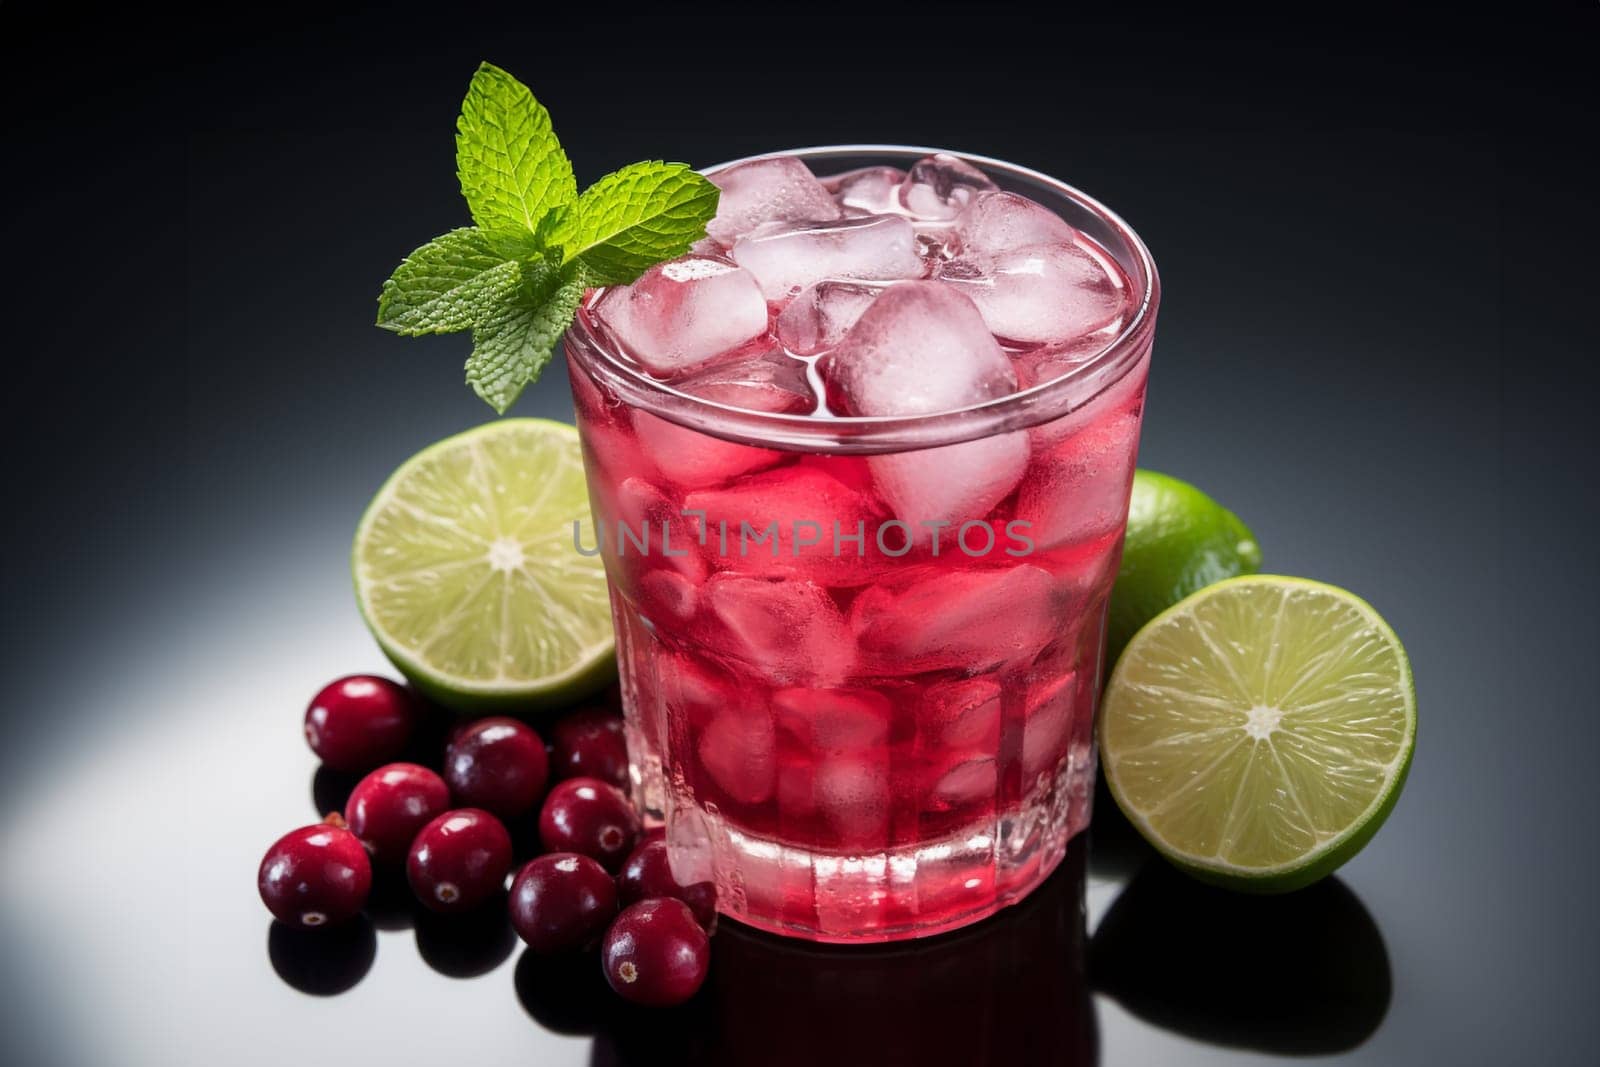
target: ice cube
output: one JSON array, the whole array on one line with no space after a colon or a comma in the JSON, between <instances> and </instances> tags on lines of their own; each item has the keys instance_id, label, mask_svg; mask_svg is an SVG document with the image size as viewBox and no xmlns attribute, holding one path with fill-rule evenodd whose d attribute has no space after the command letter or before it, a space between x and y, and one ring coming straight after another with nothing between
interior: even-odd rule
<instances>
[{"instance_id":1,"label":"ice cube","mask_svg":"<svg viewBox=\"0 0 1600 1067\"><path fill-rule=\"evenodd\" d=\"M933 810L946 810L964 806L995 797L998 783L998 763L994 756L973 756L948 764L935 764L933 770L933 782L930 791Z\"/></svg>"},{"instance_id":2,"label":"ice cube","mask_svg":"<svg viewBox=\"0 0 1600 1067\"><path fill-rule=\"evenodd\" d=\"M738 475L771 466L781 459L781 453L725 440L641 411L635 413L636 434L643 451L665 475L686 489L721 484Z\"/></svg>"},{"instance_id":3,"label":"ice cube","mask_svg":"<svg viewBox=\"0 0 1600 1067\"><path fill-rule=\"evenodd\" d=\"M997 189L996 185L976 167L952 155L941 153L924 158L913 165L899 193L904 208L920 219L936 221L953 219L980 193Z\"/></svg>"},{"instance_id":4,"label":"ice cube","mask_svg":"<svg viewBox=\"0 0 1600 1067\"><path fill-rule=\"evenodd\" d=\"M684 508L705 513L708 550L716 568L750 574L797 574L831 586L856 586L895 566L895 559L878 552L874 535L884 514L875 499L814 465L793 465L754 475L724 488L688 493ZM861 541L845 540L861 534Z\"/></svg>"},{"instance_id":5,"label":"ice cube","mask_svg":"<svg viewBox=\"0 0 1600 1067\"><path fill-rule=\"evenodd\" d=\"M1035 452L1045 451L1062 441L1081 432L1097 420L1112 418L1114 413L1137 417L1142 410L1147 380L1147 365L1133 367L1107 383L1115 368L1081 370L1074 390L1081 393L1077 406L1066 414L1033 427L1028 431ZM1020 379L1026 387L1054 379L1081 367L1084 360L1100 351L1107 342L1103 334L1095 334L1084 342L1087 348L1076 346L1045 346L1013 357Z\"/></svg>"},{"instance_id":6,"label":"ice cube","mask_svg":"<svg viewBox=\"0 0 1600 1067\"><path fill-rule=\"evenodd\" d=\"M768 222L737 241L729 256L756 277L767 300L775 302L785 300L809 285L825 279L890 280L921 277L926 271L918 255L915 231L909 221L897 216L869 216L821 222Z\"/></svg>"},{"instance_id":7,"label":"ice cube","mask_svg":"<svg viewBox=\"0 0 1600 1067\"><path fill-rule=\"evenodd\" d=\"M1016 194L1005 192L987 192L975 197L957 221L957 233L962 247L968 252L993 255L1041 244L1070 245L1078 240L1077 230L1043 205Z\"/></svg>"},{"instance_id":8,"label":"ice cube","mask_svg":"<svg viewBox=\"0 0 1600 1067\"><path fill-rule=\"evenodd\" d=\"M1088 360L1099 353L1114 336L1114 332L1103 330L1067 342L1037 346L1013 354L1013 364L1018 377L1019 389L1025 389L1054 380L1079 368Z\"/></svg>"},{"instance_id":9,"label":"ice cube","mask_svg":"<svg viewBox=\"0 0 1600 1067\"><path fill-rule=\"evenodd\" d=\"M1076 693L1076 675L1071 672L1045 679L1030 689L1025 702L1023 740L1021 761L1024 777L1032 778L1049 770L1066 756Z\"/></svg>"},{"instance_id":10,"label":"ice cube","mask_svg":"<svg viewBox=\"0 0 1600 1067\"><path fill-rule=\"evenodd\" d=\"M613 493L601 493L603 529L609 575L623 595L636 604L647 618L660 619L663 615L681 619L691 616L694 609L694 592L705 582L708 568L690 522L680 515L679 508L647 479L632 476L619 484Z\"/></svg>"},{"instance_id":11,"label":"ice cube","mask_svg":"<svg viewBox=\"0 0 1600 1067\"><path fill-rule=\"evenodd\" d=\"M813 794L817 810L827 821L835 833L839 847L858 851L876 851L886 846L891 812L890 778L888 762L883 754L859 757L835 756L817 760L813 770Z\"/></svg>"},{"instance_id":12,"label":"ice cube","mask_svg":"<svg viewBox=\"0 0 1600 1067\"><path fill-rule=\"evenodd\" d=\"M768 308L754 275L721 258L691 256L654 266L633 284L608 290L596 304L593 312L622 346L649 372L663 376L675 374L744 345L767 332Z\"/></svg>"},{"instance_id":13,"label":"ice cube","mask_svg":"<svg viewBox=\"0 0 1600 1067\"><path fill-rule=\"evenodd\" d=\"M780 461L783 453L724 440L639 410L633 417L638 442L645 457L668 477L688 489L720 484L738 475L770 466ZM671 382L674 388L725 405L751 411L773 413L806 413L816 406L803 364L773 348L759 354L716 363Z\"/></svg>"},{"instance_id":14,"label":"ice cube","mask_svg":"<svg viewBox=\"0 0 1600 1067\"><path fill-rule=\"evenodd\" d=\"M832 194L835 201L848 215L896 213L903 209L898 196L899 188L907 173L894 167L880 166L849 171L823 180L823 184Z\"/></svg>"},{"instance_id":15,"label":"ice cube","mask_svg":"<svg viewBox=\"0 0 1600 1067\"><path fill-rule=\"evenodd\" d=\"M574 411L586 421L614 422L619 406L619 399L593 379L588 372L569 359L568 363L569 379L574 398Z\"/></svg>"},{"instance_id":16,"label":"ice cube","mask_svg":"<svg viewBox=\"0 0 1600 1067\"><path fill-rule=\"evenodd\" d=\"M793 157L777 157L738 165L712 174L709 180L721 190L716 216L707 225L707 235L724 247L731 247L738 239L764 223L822 221L840 218L841 212L829 192L812 174L803 162Z\"/></svg>"},{"instance_id":17,"label":"ice cube","mask_svg":"<svg viewBox=\"0 0 1600 1067\"><path fill-rule=\"evenodd\" d=\"M924 691L920 727L929 746L965 750L993 750L999 741L1001 705L1001 686L991 677L975 677L936 682Z\"/></svg>"},{"instance_id":18,"label":"ice cube","mask_svg":"<svg viewBox=\"0 0 1600 1067\"><path fill-rule=\"evenodd\" d=\"M949 287L932 282L906 282L888 288L865 312L820 368L832 396L848 415L909 415L954 410L1010 393L1017 382L1012 364L995 341L972 302ZM1025 433L1011 433L933 449L870 457L874 479L897 518L910 524L918 544L931 541L929 522L959 523L983 516L1014 489L1027 464L1028 447Z\"/></svg>"},{"instance_id":19,"label":"ice cube","mask_svg":"<svg viewBox=\"0 0 1600 1067\"><path fill-rule=\"evenodd\" d=\"M592 481L615 482L630 475L651 476L655 470L654 466L642 453L636 436L625 423L594 420L580 415L580 436L583 448L586 470Z\"/></svg>"},{"instance_id":20,"label":"ice cube","mask_svg":"<svg viewBox=\"0 0 1600 1067\"><path fill-rule=\"evenodd\" d=\"M779 728L791 736L802 752L814 755L860 752L886 746L889 740L892 706L885 696L870 690L850 688L821 689L787 688L774 693L772 704Z\"/></svg>"},{"instance_id":21,"label":"ice cube","mask_svg":"<svg viewBox=\"0 0 1600 1067\"><path fill-rule=\"evenodd\" d=\"M698 607L698 585L675 570L656 569L645 572L638 580L640 610L653 624L668 618L681 623L693 619Z\"/></svg>"},{"instance_id":22,"label":"ice cube","mask_svg":"<svg viewBox=\"0 0 1600 1067\"><path fill-rule=\"evenodd\" d=\"M1035 457L1035 466L1019 491L1014 518L1032 523L1028 533L1038 549L1095 538L1116 531L1126 520L1131 480L1136 459L1139 424L1138 410L1109 411Z\"/></svg>"},{"instance_id":23,"label":"ice cube","mask_svg":"<svg viewBox=\"0 0 1600 1067\"><path fill-rule=\"evenodd\" d=\"M648 648L640 647L639 663L645 674L652 664L656 675L656 688L662 702L676 720L701 726L707 723L724 709L743 707L751 701L733 676L697 657L671 651L657 643Z\"/></svg>"},{"instance_id":24,"label":"ice cube","mask_svg":"<svg viewBox=\"0 0 1600 1067\"><path fill-rule=\"evenodd\" d=\"M1077 244L1040 245L991 255L969 252L936 266L937 277L968 295L979 309L989 330L999 338L1026 344L1066 341L1099 331L1121 318L1127 299L1119 281Z\"/></svg>"},{"instance_id":25,"label":"ice cube","mask_svg":"<svg viewBox=\"0 0 1600 1067\"><path fill-rule=\"evenodd\" d=\"M772 720L762 709L746 707L728 709L716 715L701 731L696 751L701 765L717 788L741 804L761 804L772 797L776 773L775 736Z\"/></svg>"},{"instance_id":26,"label":"ice cube","mask_svg":"<svg viewBox=\"0 0 1600 1067\"><path fill-rule=\"evenodd\" d=\"M930 670L957 669L975 673L1005 664L1026 663L1055 636L1060 627L1057 617L1057 594L1053 578L1040 567L1024 564L1007 569L952 571L934 567L919 568L868 587L852 603L849 623L856 637L863 671L887 674L907 674Z\"/></svg>"},{"instance_id":27,"label":"ice cube","mask_svg":"<svg viewBox=\"0 0 1600 1067\"><path fill-rule=\"evenodd\" d=\"M1029 448L1026 432L1017 431L968 442L922 450L868 457L877 487L897 518L909 526L911 541L918 547L930 546L937 537L941 553L961 551L955 540L965 522L979 522L1016 488L1028 466ZM991 545L982 529L974 527L967 542L973 556L991 557L1004 551L1003 525L996 521L988 522L995 539Z\"/></svg>"},{"instance_id":28,"label":"ice cube","mask_svg":"<svg viewBox=\"0 0 1600 1067\"><path fill-rule=\"evenodd\" d=\"M944 285L927 280L892 285L873 301L820 368L831 394L852 415L881 416L926 414L964 407L1010 393L1017 383L1011 363L991 335L970 299Z\"/></svg>"},{"instance_id":29,"label":"ice cube","mask_svg":"<svg viewBox=\"0 0 1600 1067\"><path fill-rule=\"evenodd\" d=\"M781 817L789 821L808 820L816 814L815 781L815 762L810 754L802 751L780 751L777 774L776 797Z\"/></svg>"},{"instance_id":30,"label":"ice cube","mask_svg":"<svg viewBox=\"0 0 1600 1067\"><path fill-rule=\"evenodd\" d=\"M772 413L809 412L817 402L808 381L805 363L788 356L776 346L768 346L670 379L671 386L680 391L725 405L755 412Z\"/></svg>"},{"instance_id":31,"label":"ice cube","mask_svg":"<svg viewBox=\"0 0 1600 1067\"><path fill-rule=\"evenodd\" d=\"M781 685L825 683L844 679L853 665L854 646L839 610L823 588L807 580L795 578L772 581L724 572L711 577L703 596L714 617L715 626L706 636L707 643L746 663L771 682Z\"/></svg>"},{"instance_id":32,"label":"ice cube","mask_svg":"<svg viewBox=\"0 0 1600 1067\"><path fill-rule=\"evenodd\" d=\"M793 299L777 318L775 328L778 341L797 356L812 356L837 345L866 309L885 289L885 285L856 281L822 281L806 289Z\"/></svg>"}]
</instances>

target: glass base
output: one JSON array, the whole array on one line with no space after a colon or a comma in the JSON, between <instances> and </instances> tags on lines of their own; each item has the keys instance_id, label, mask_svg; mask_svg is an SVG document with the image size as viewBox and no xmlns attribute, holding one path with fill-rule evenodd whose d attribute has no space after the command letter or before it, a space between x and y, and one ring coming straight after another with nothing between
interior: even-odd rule
<instances>
[{"instance_id":1,"label":"glass base","mask_svg":"<svg viewBox=\"0 0 1600 1067\"><path fill-rule=\"evenodd\" d=\"M676 877L686 883L710 880L717 885L719 911L741 923L779 935L827 943L873 943L931 936L974 923L1027 896L1056 869L1071 839L1089 823L1093 793L1094 751L1091 743L1077 748L1017 808L996 819L986 819L956 833L864 855L846 855L755 835L734 824L713 806L674 806L670 791L644 790L666 798L670 856Z\"/></svg>"}]
</instances>

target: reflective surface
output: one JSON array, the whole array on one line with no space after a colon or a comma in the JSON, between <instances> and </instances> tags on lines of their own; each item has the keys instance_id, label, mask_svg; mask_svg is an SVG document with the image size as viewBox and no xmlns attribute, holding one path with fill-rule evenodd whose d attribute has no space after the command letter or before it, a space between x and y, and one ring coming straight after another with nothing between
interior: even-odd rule
<instances>
[{"instance_id":1,"label":"reflective surface","mask_svg":"<svg viewBox=\"0 0 1600 1067\"><path fill-rule=\"evenodd\" d=\"M1141 57L1077 50L1067 71L1058 35L1020 33L1013 18L962 27L962 72L933 112L922 104L932 57L950 57L947 26L853 29L869 60L828 53L836 74L776 79L770 57L729 47L716 73L672 82L692 121L641 108L633 82L595 78L592 52L552 52L550 30L404 21L387 8L273 31L245 24L199 49L65 24L48 36L7 25L0 41L15 156L7 231L31 258L12 290L4 400L10 452L0 769L0 1060L22 1064L535 1063L545 1067L749 1053L783 1061L903 1063L984 1047L1052 1062L1218 1064L1309 1052L1350 1063L1587 1063L1600 1041L1600 929L1595 910L1597 572L1592 286L1593 182L1569 148L1595 104L1584 48L1599 27L1588 9L1561 27L1324 27L1315 34L1197 27L1103 27ZM1084 927L1071 867L1026 904L954 938L856 958L723 930L706 996L686 1011L640 1016L590 992L599 972L547 973L491 922L459 934L419 922L402 894L360 926L311 947L274 931L252 885L264 848L318 813L299 717L318 686L349 671L388 671L353 606L345 557L361 509L389 471L420 446L488 417L460 383L463 337L397 341L370 326L376 284L413 245L465 220L451 176L451 127L468 73L485 56L531 78L586 179L645 154L705 162L785 144L889 137L961 145L1058 174L1113 204L1149 239L1164 274L1160 375L1149 396L1140 464L1198 482L1252 524L1270 569L1335 581L1371 600L1406 642L1416 673L1422 725L1407 791L1380 835L1325 888L1277 902L1225 900L1164 873L1100 806L1081 859ZM667 21L615 28L610 67L674 79L700 39ZM568 388L558 360L517 413L568 416ZM106 214L94 242L62 235L90 212ZM1120 109L1081 106L1115 84Z\"/></svg>"}]
</instances>

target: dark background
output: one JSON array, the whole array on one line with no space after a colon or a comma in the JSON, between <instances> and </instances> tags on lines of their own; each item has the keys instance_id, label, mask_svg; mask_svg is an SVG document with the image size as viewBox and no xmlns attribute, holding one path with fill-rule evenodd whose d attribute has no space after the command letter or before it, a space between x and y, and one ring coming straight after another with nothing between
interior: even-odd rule
<instances>
[{"instance_id":1,"label":"dark background","mask_svg":"<svg viewBox=\"0 0 1600 1067\"><path fill-rule=\"evenodd\" d=\"M1600 1037L1594 884L1596 711L1595 248L1596 4L1506 7L1492 16L1374 14L1100 18L902 4L859 23L838 9L792 7L769 21L686 8L644 19L599 5L558 16L457 4L344 11L252 4L196 19L0 6L4 107L6 528L0 763L0 1058L10 1063L637 1062L720 1056L722 1062L974 1062L977 1048L996 1060L1224 1063L1251 1052L1339 1053L1363 1062L1591 1062ZM645 155L702 164L786 146L862 141L934 144L1009 159L1059 176L1113 205L1151 245L1165 286L1141 462L1198 482L1246 518L1263 541L1269 569L1338 582L1374 602L1406 641L1417 674L1422 734L1406 795L1382 834L1331 884L1278 902L1233 901L1173 880L1129 840L1103 804L1092 840L1031 903L964 935L901 950L839 955L723 931L710 992L685 1012L642 1019L587 995L592 976L542 972L492 928L472 938L412 921L404 906L320 949L274 937L249 884L265 844L313 815L312 768L295 720L327 677L382 666L349 597L345 554L360 509L390 469L422 445L491 416L461 383L462 337L402 341L371 327L377 286L409 248L466 219L453 181L452 124L471 69L487 57L522 77L549 107L582 183ZM558 367L516 409L563 416L571 409ZM1089 950L1076 916L1087 899Z\"/></svg>"}]
</instances>

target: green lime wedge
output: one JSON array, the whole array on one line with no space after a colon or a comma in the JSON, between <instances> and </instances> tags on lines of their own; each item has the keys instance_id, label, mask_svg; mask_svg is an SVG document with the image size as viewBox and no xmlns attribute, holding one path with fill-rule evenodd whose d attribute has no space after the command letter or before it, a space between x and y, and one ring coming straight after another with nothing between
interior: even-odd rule
<instances>
[{"instance_id":1,"label":"green lime wedge","mask_svg":"<svg viewBox=\"0 0 1600 1067\"><path fill-rule=\"evenodd\" d=\"M1411 760L1416 732L1415 695L1410 667L1400 640L1372 607L1344 590L1299 578L1246 575L1208 586L1156 617L1133 638L1113 672L1102 706L1099 733L1102 769L1112 795L1137 830L1170 861L1203 880L1250 892L1284 892L1314 883L1354 856L1380 827L1397 800Z\"/></svg>"},{"instance_id":2,"label":"green lime wedge","mask_svg":"<svg viewBox=\"0 0 1600 1067\"><path fill-rule=\"evenodd\" d=\"M1260 570L1261 552L1254 534L1237 516L1195 486L1165 474L1141 469L1134 476L1123 553L1111 600L1107 626L1107 664L1113 664L1135 632L1154 617L1196 590L1223 579Z\"/></svg>"},{"instance_id":3,"label":"green lime wedge","mask_svg":"<svg viewBox=\"0 0 1600 1067\"><path fill-rule=\"evenodd\" d=\"M381 488L360 520L351 556L359 609L383 651L416 687L445 706L467 713L526 713L579 700L615 676L614 642L603 563L597 556L581 556L574 547L573 523L590 517L578 435L572 426L540 419L512 419L491 423L438 442L406 461Z\"/></svg>"}]
</instances>

